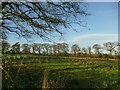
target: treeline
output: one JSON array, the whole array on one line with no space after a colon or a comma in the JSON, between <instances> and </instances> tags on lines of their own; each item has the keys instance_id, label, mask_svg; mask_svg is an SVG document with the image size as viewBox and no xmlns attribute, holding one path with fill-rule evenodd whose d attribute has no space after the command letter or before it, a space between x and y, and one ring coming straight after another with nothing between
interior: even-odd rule
<instances>
[{"instance_id":1,"label":"treeline","mask_svg":"<svg viewBox=\"0 0 120 90\"><path fill-rule=\"evenodd\" d=\"M12 45L10 45L7 41L3 40L2 43L2 54L29 54L44 55L57 55L72 56L90 57L94 57L109 58L117 58L119 55L119 49L120 43L116 42L106 42L102 44L104 45L96 44L92 45L94 46L90 46L86 48L85 47L81 48L78 44L75 44L70 47L69 46L67 43L60 43L52 44L46 43L42 44L38 43L28 44L27 43L21 44L18 42Z\"/></svg>"}]
</instances>

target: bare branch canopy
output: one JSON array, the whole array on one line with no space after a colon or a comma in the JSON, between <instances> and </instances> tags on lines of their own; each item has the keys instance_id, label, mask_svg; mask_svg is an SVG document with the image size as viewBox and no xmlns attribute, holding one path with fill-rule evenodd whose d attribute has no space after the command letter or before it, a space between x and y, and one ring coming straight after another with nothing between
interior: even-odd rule
<instances>
[{"instance_id":1,"label":"bare branch canopy","mask_svg":"<svg viewBox=\"0 0 120 90\"><path fill-rule=\"evenodd\" d=\"M81 18L82 16L86 16L89 14L86 12L86 8L85 4L84 4L80 2L3 2L1 3L2 5L2 24L3 32L2 30L3 35L6 35L7 32L11 32L15 33L20 36L27 38L27 37L31 37L31 35L37 35L41 37L42 38L49 38L49 36L53 36L53 33L55 33L54 35L59 34L60 36L63 35L62 28L68 28L72 27L72 23L77 24L82 26L82 22Z\"/></svg>"}]
</instances>

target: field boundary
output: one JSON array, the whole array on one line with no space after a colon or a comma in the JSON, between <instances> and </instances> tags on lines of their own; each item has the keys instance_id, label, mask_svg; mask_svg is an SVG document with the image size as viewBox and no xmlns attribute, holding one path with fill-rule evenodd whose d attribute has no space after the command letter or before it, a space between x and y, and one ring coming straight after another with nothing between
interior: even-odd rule
<instances>
[{"instance_id":1,"label":"field boundary","mask_svg":"<svg viewBox=\"0 0 120 90\"><path fill-rule=\"evenodd\" d=\"M88 58L84 57L63 57L65 58L74 59L87 60L101 60L105 61L103 60L115 61L119 61L119 59L115 59L105 58L94 58L86 57Z\"/></svg>"}]
</instances>

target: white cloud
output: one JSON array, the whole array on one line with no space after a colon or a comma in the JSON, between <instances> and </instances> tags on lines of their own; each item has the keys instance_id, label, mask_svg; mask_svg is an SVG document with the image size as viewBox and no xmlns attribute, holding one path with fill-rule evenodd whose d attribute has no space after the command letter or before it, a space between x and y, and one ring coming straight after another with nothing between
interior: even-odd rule
<instances>
[{"instance_id":1,"label":"white cloud","mask_svg":"<svg viewBox=\"0 0 120 90\"><path fill-rule=\"evenodd\" d=\"M118 34L85 34L87 35L82 35L74 37L69 41L67 42L71 45L72 45L76 43L83 47L90 46L96 43L101 44L103 44L105 42L112 41L110 42L114 41L118 41Z\"/></svg>"}]
</instances>

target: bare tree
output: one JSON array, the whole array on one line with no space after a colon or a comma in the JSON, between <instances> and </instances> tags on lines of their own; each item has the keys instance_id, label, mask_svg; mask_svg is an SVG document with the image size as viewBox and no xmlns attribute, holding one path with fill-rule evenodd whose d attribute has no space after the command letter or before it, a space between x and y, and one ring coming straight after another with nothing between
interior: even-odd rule
<instances>
[{"instance_id":1,"label":"bare tree","mask_svg":"<svg viewBox=\"0 0 120 90\"><path fill-rule=\"evenodd\" d=\"M88 53L88 49L86 48L82 48L81 51L82 49L82 53L87 54Z\"/></svg>"},{"instance_id":2,"label":"bare tree","mask_svg":"<svg viewBox=\"0 0 120 90\"><path fill-rule=\"evenodd\" d=\"M10 45L6 40L2 40L2 52L3 54L7 52L9 49Z\"/></svg>"},{"instance_id":3,"label":"bare tree","mask_svg":"<svg viewBox=\"0 0 120 90\"><path fill-rule=\"evenodd\" d=\"M55 44L52 45L53 50L53 54L56 55L57 53L57 45Z\"/></svg>"},{"instance_id":4,"label":"bare tree","mask_svg":"<svg viewBox=\"0 0 120 90\"><path fill-rule=\"evenodd\" d=\"M17 43L16 43L11 46L12 48L13 53L20 53L20 45L18 41Z\"/></svg>"},{"instance_id":5,"label":"bare tree","mask_svg":"<svg viewBox=\"0 0 120 90\"><path fill-rule=\"evenodd\" d=\"M112 53L118 44L119 43L113 42L107 42L103 44L105 49L110 52L111 56L112 54Z\"/></svg>"},{"instance_id":6,"label":"bare tree","mask_svg":"<svg viewBox=\"0 0 120 90\"><path fill-rule=\"evenodd\" d=\"M49 47L49 54L52 55L53 53L53 46L51 44Z\"/></svg>"},{"instance_id":7,"label":"bare tree","mask_svg":"<svg viewBox=\"0 0 120 90\"><path fill-rule=\"evenodd\" d=\"M63 33L61 27L70 28L76 29L72 27L72 23L77 24L84 27L87 25L85 24L83 25L81 18L85 16L89 15L87 12L86 4L81 2L54 2L50 1L52 2L4 2L0 3L2 6L2 12L1 10L2 16L2 28L3 28L2 32L3 34L1 35L6 35L7 32L10 32L18 34L19 36L26 37L24 38L30 37L33 35L37 35L41 37L42 38L48 39L50 35L50 37L56 35L58 36L59 33L59 35L63 35ZM55 33L57 34L52 34Z\"/></svg>"},{"instance_id":8,"label":"bare tree","mask_svg":"<svg viewBox=\"0 0 120 90\"><path fill-rule=\"evenodd\" d=\"M21 44L23 45L21 46L23 50L21 51L25 54L29 54L30 52L31 45L30 45L26 43L25 44Z\"/></svg>"},{"instance_id":9,"label":"bare tree","mask_svg":"<svg viewBox=\"0 0 120 90\"><path fill-rule=\"evenodd\" d=\"M45 51L44 51L47 56L49 54L50 44L46 43L42 45L44 46L43 47Z\"/></svg>"},{"instance_id":10,"label":"bare tree","mask_svg":"<svg viewBox=\"0 0 120 90\"><path fill-rule=\"evenodd\" d=\"M54 49L55 49L57 54L59 55L63 55L67 54L69 50L68 49L68 44L66 43L56 43L55 47L54 45Z\"/></svg>"},{"instance_id":11,"label":"bare tree","mask_svg":"<svg viewBox=\"0 0 120 90\"><path fill-rule=\"evenodd\" d=\"M72 52L75 56L76 55L80 52L80 48L77 44L73 44L75 45L72 45L71 50L71 54Z\"/></svg>"},{"instance_id":12,"label":"bare tree","mask_svg":"<svg viewBox=\"0 0 120 90\"><path fill-rule=\"evenodd\" d=\"M117 50L119 56L120 54L120 42L118 42L117 45Z\"/></svg>"},{"instance_id":13,"label":"bare tree","mask_svg":"<svg viewBox=\"0 0 120 90\"><path fill-rule=\"evenodd\" d=\"M61 43L62 45L62 49L61 47L62 51L62 52L64 55L68 53L69 49L69 47L67 43Z\"/></svg>"},{"instance_id":14,"label":"bare tree","mask_svg":"<svg viewBox=\"0 0 120 90\"><path fill-rule=\"evenodd\" d=\"M33 52L31 53L36 54L36 51L38 51L38 44L35 43L31 45Z\"/></svg>"},{"instance_id":15,"label":"bare tree","mask_svg":"<svg viewBox=\"0 0 120 90\"><path fill-rule=\"evenodd\" d=\"M43 44L37 44L39 54L41 54L42 48L43 48L42 45Z\"/></svg>"},{"instance_id":16,"label":"bare tree","mask_svg":"<svg viewBox=\"0 0 120 90\"><path fill-rule=\"evenodd\" d=\"M92 49L90 45L87 49L88 49L88 53L90 54L91 57L92 50L91 52Z\"/></svg>"},{"instance_id":17,"label":"bare tree","mask_svg":"<svg viewBox=\"0 0 120 90\"><path fill-rule=\"evenodd\" d=\"M99 51L101 48L102 47L98 44L94 44L93 47L94 50L95 48L95 53L98 54L101 52Z\"/></svg>"},{"instance_id":18,"label":"bare tree","mask_svg":"<svg viewBox=\"0 0 120 90\"><path fill-rule=\"evenodd\" d=\"M57 43L57 54L61 54L62 52L62 44L61 43Z\"/></svg>"}]
</instances>

